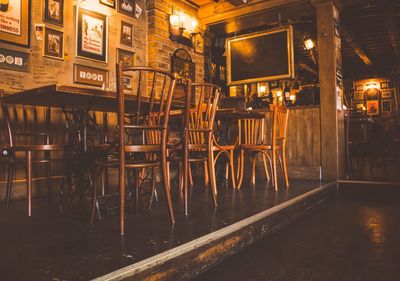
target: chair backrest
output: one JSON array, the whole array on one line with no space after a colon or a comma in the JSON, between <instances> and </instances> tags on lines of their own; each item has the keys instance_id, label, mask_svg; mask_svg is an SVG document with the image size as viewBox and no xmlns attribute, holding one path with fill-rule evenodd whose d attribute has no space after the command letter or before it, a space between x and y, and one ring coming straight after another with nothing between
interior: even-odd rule
<instances>
[{"instance_id":1,"label":"chair backrest","mask_svg":"<svg viewBox=\"0 0 400 281\"><path fill-rule=\"evenodd\" d=\"M169 72L156 68L139 66L123 68L122 64L117 64L117 84L118 112L119 138L119 144L123 147L130 142L130 138L126 139L126 133L129 131L128 135L141 135L143 140L148 144L161 143L161 137L166 143L166 131L168 124L173 93L176 82L175 76ZM127 108L124 101L128 98L133 99L134 108ZM128 90L125 80L129 78L132 82ZM148 130L149 125L155 130ZM165 136L162 136L163 131Z\"/></svg>"},{"instance_id":2,"label":"chair backrest","mask_svg":"<svg viewBox=\"0 0 400 281\"><path fill-rule=\"evenodd\" d=\"M289 114L289 109L281 106L271 106L271 112L266 112L264 118L260 118L242 119L238 121L239 125L239 135L238 139L240 144L269 144L274 146L279 145L285 144L286 140L288 122Z\"/></svg>"},{"instance_id":3,"label":"chair backrest","mask_svg":"<svg viewBox=\"0 0 400 281\"><path fill-rule=\"evenodd\" d=\"M215 115L217 109L221 91L220 87L216 85L207 83L190 83L191 95L198 94L198 101L195 106L196 107L190 109L189 116L189 140L191 144L204 144L211 140L212 133L214 126Z\"/></svg>"},{"instance_id":4,"label":"chair backrest","mask_svg":"<svg viewBox=\"0 0 400 281\"><path fill-rule=\"evenodd\" d=\"M21 106L8 104L1 102L1 106L3 123L3 127L6 145L9 147L16 145L39 144L50 144L50 134L51 112L51 108L40 108L33 106ZM3 90L0 90L0 97L3 97L5 94Z\"/></svg>"}]
</instances>

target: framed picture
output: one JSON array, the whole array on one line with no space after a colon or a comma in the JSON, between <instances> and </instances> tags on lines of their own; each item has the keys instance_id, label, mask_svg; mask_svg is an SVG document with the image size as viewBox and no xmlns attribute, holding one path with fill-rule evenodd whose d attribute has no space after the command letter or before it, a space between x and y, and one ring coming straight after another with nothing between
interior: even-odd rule
<instances>
[{"instance_id":1,"label":"framed picture","mask_svg":"<svg viewBox=\"0 0 400 281\"><path fill-rule=\"evenodd\" d=\"M28 72L29 66L29 53L21 52L13 50L0 48L0 69L10 70L15 71L24 72Z\"/></svg>"},{"instance_id":2,"label":"framed picture","mask_svg":"<svg viewBox=\"0 0 400 281\"><path fill-rule=\"evenodd\" d=\"M391 86L389 82L387 81L383 82L381 82L380 85L381 85L381 89L387 89L391 88Z\"/></svg>"},{"instance_id":3,"label":"framed picture","mask_svg":"<svg viewBox=\"0 0 400 281\"><path fill-rule=\"evenodd\" d=\"M125 45L132 46L133 40L133 25L123 21L121 21L120 42L120 43Z\"/></svg>"},{"instance_id":4,"label":"framed picture","mask_svg":"<svg viewBox=\"0 0 400 281\"><path fill-rule=\"evenodd\" d=\"M354 92L354 100L360 101L364 100L364 92Z\"/></svg>"},{"instance_id":5,"label":"framed picture","mask_svg":"<svg viewBox=\"0 0 400 281\"><path fill-rule=\"evenodd\" d=\"M79 57L106 62L107 62L107 44L108 46L107 30L108 20L106 16L101 14L83 9L78 7L77 10L77 21L76 25L77 31L77 46L76 50L78 58Z\"/></svg>"},{"instance_id":6,"label":"framed picture","mask_svg":"<svg viewBox=\"0 0 400 281\"><path fill-rule=\"evenodd\" d=\"M135 1L133 0L118 0L118 12L119 12L132 17L135 17Z\"/></svg>"},{"instance_id":7,"label":"framed picture","mask_svg":"<svg viewBox=\"0 0 400 281\"><path fill-rule=\"evenodd\" d=\"M391 113L392 111L392 101L390 100L382 100L382 113Z\"/></svg>"},{"instance_id":8,"label":"framed picture","mask_svg":"<svg viewBox=\"0 0 400 281\"><path fill-rule=\"evenodd\" d=\"M99 4L100 3L111 8L115 8L115 4L116 0L99 0Z\"/></svg>"},{"instance_id":9,"label":"framed picture","mask_svg":"<svg viewBox=\"0 0 400 281\"><path fill-rule=\"evenodd\" d=\"M30 3L33 1L27 0L12 0L6 1L9 5L2 4L0 11L0 42L3 42L18 45L25 47L29 47L30 43Z\"/></svg>"},{"instance_id":10,"label":"framed picture","mask_svg":"<svg viewBox=\"0 0 400 281\"><path fill-rule=\"evenodd\" d=\"M354 88L355 91L363 91L364 89L363 85L355 85Z\"/></svg>"},{"instance_id":11,"label":"framed picture","mask_svg":"<svg viewBox=\"0 0 400 281\"><path fill-rule=\"evenodd\" d=\"M279 86L279 81L275 81L277 80L269 82L269 85L270 89L279 88L280 84Z\"/></svg>"},{"instance_id":12,"label":"framed picture","mask_svg":"<svg viewBox=\"0 0 400 281\"><path fill-rule=\"evenodd\" d=\"M367 114L370 115L379 115L379 101L377 100L369 100L371 101L367 101Z\"/></svg>"},{"instance_id":13,"label":"framed picture","mask_svg":"<svg viewBox=\"0 0 400 281\"><path fill-rule=\"evenodd\" d=\"M73 82L75 83L93 86L100 87L108 83L108 71L104 69L96 68L88 66L76 64L74 64L73 71Z\"/></svg>"},{"instance_id":14,"label":"framed picture","mask_svg":"<svg viewBox=\"0 0 400 281\"><path fill-rule=\"evenodd\" d=\"M142 13L142 9L143 10L136 2L135 5L135 10L134 17L138 19L139 19Z\"/></svg>"},{"instance_id":15,"label":"framed picture","mask_svg":"<svg viewBox=\"0 0 400 281\"><path fill-rule=\"evenodd\" d=\"M44 46L43 48L45 57L53 58L63 60L64 58L64 33L61 31L49 28L45 28L44 31Z\"/></svg>"},{"instance_id":16,"label":"framed picture","mask_svg":"<svg viewBox=\"0 0 400 281\"><path fill-rule=\"evenodd\" d=\"M226 80L226 70L225 66L219 66L219 80L224 81Z\"/></svg>"},{"instance_id":17,"label":"framed picture","mask_svg":"<svg viewBox=\"0 0 400 281\"><path fill-rule=\"evenodd\" d=\"M122 63L125 66L134 66L135 64L135 53L131 51L126 50L117 48L117 61L118 63Z\"/></svg>"},{"instance_id":18,"label":"framed picture","mask_svg":"<svg viewBox=\"0 0 400 281\"><path fill-rule=\"evenodd\" d=\"M384 99L388 99L392 98L392 90L388 89L384 89L386 90L381 90L381 98Z\"/></svg>"},{"instance_id":19,"label":"framed picture","mask_svg":"<svg viewBox=\"0 0 400 281\"><path fill-rule=\"evenodd\" d=\"M43 1L44 5L43 20L47 22L61 26L63 26L64 12L64 0L45 0Z\"/></svg>"},{"instance_id":20,"label":"framed picture","mask_svg":"<svg viewBox=\"0 0 400 281\"><path fill-rule=\"evenodd\" d=\"M133 89L133 77L129 75L124 75L123 78L124 89L127 90L132 91Z\"/></svg>"},{"instance_id":21,"label":"framed picture","mask_svg":"<svg viewBox=\"0 0 400 281\"><path fill-rule=\"evenodd\" d=\"M193 35L192 41L195 53L203 54L204 52L204 40L203 36L199 33L197 33L194 37Z\"/></svg>"}]
</instances>

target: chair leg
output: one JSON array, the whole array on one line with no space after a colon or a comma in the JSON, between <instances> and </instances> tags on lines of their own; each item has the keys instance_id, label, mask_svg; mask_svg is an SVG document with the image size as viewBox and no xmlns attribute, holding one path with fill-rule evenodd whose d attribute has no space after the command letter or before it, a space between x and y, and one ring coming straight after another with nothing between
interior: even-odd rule
<instances>
[{"instance_id":1,"label":"chair leg","mask_svg":"<svg viewBox=\"0 0 400 281\"><path fill-rule=\"evenodd\" d=\"M208 161L207 159L209 175L213 198L215 208L216 206L217 208L217 193L216 178L214 166L214 154L212 150L213 149L209 149L208 154Z\"/></svg>"},{"instance_id":2,"label":"chair leg","mask_svg":"<svg viewBox=\"0 0 400 281\"><path fill-rule=\"evenodd\" d=\"M154 166L152 169L152 189L150 199L149 206L149 210L151 209L153 202L153 201L155 197L157 198L156 187L156 169ZM155 200L158 201L157 199Z\"/></svg>"},{"instance_id":3,"label":"chair leg","mask_svg":"<svg viewBox=\"0 0 400 281\"><path fill-rule=\"evenodd\" d=\"M184 188L183 169L183 163L181 162L179 162L178 166L179 166L178 170L178 174L179 190L179 195L182 200L183 198Z\"/></svg>"},{"instance_id":4,"label":"chair leg","mask_svg":"<svg viewBox=\"0 0 400 281\"><path fill-rule=\"evenodd\" d=\"M167 157L165 152L166 151L162 152L162 159L161 163L164 186L168 208L171 221L171 223L175 224L175 221L172 203L170 191L170 183L168 179L169 179L167 164Z\"/></svg>"},{"instance_id":5,"label":"chair leg","mask_svg":"<svg viewBox=\"0 0 400 281\"><path fill-rule=\"evenodd\" d=\"M52 200L51 178L52 174L51 173L51 163L49 162L50 163L46 163L46 176L48 196L49 204L51 204Z\"/></svg>"},{"instance_id":6,"label":"chair leg","mask_svg":"<svg viewBox=\"0 0 400 281\"><path fill-rule=\"evenodd\" d=\"M276 155L277 157L276 153L277 153L275 149L272 149L272 168L273 180L273 184L276 192L278 189L277 173L276 166Z\"/></svg>"},{"instance_id":7,"label":"chair leg","mask_svg":"<svg viewBox=\"0 0 400 281\"><path fill-rule=\"evenodd\" d=\"M285 150L283 147L282 152L282 168L285 180L286 187L289 187L289 183L287 167L286 156Z\"/></svg>"},{"instance_id":8,"label":"chair leg","mask_svg":"<svg viewBox=\"0 0 400 281\"><path fill-rule=\"evenodd\" d=\"M233 189L236 189L236 181L234 167L234 153L235 152L231 151L229 153L229 161L231 172L231 177Z\"/></svg>"},{"instance_id":9,"label":"chair leg","mask_svg":"<svg viewBox=\"0 0 400 281\"><path fill-rule=\"evenodd\" d=\"M207 167L207 161L205 161L204 164L204 178L205 186L208 186L210 181L210 179L208 178L210 178L209 174L210 176L210 173Z\"/></svg>"},{"instance_id":10,"label":"chair leg","mask_svg":"<svg viewBox=\"0 0 400 281\"><path fill-rule=\"evenodd\" d=\"M10 162L13 160L9 159L9 161L7 171L7 185L5 201L4 206L4 213L6 213L8 209L9 204L11 197L13 181L14 173L14 164Z\"/></svg>"},{"instance_id":11,"label":"chair leg","mask_svg":"<svg viewBox=\"0 0 400 281\"><path fill-rule=\"evenodd\" d=\"M263 160L264 170L268 181L270 181L270 177L268 169L267 158L266 160L267 156L263 154L263 156L262 154Z\"/></svg>"},{"instance_id":12,"label":"chair leg","mask_svg":"<svg viewBox=\"0 0 400 281\"><path fill-rule=\"evenodd\" d=\"M229 180L229 168L230 164L229 161L227 161L225 167L226 165L225 170L225 181L228 182Z\"/></svg>"},{"instance_id":13,"label":"chair leg","mask_svg":"<svg viewBox=\"0 0 400 281\"><path fill-rule=\"evenodd\" d=\"M139 195L140 182L139 178L142 170L138 171L136 168L134 171L135 190L135 201L136 211L138 215L139 209Z\"/></svg>"},{"instance_id":14,"label":"chair leg","mask_svg":"<svg viewBox=\"0 0 400 281\"><path fill-rule=\"evenodd\" d=\"M251 180L251 184L255 184L255 176L256 160L256 156L255 154L252 160L252 169Z\"/></svg>"},{"instance_id":15,"label":"chair leg","mask_svg":"<svg viewBox=\"0 0 400 281\"><path fill-rule=\"evenodd\" d=\"M190 187L193 187L194 185L193 179L191 166L189 162L188 166L188 170L189 182Z\"/></svg>"},{"instance_id":16,"label":"chair leg","mask_svg":"<svg viewBox=\"0 0 400 281\"><path fill-rule=\"evenodd\" d=\"M237 188L240 189L242 184L243 179L244 167L244 150L242 149L240 153L239 161L240 165L238 168L238 176L239 182L238 180Z\"/></svg>"},{"instance_id":17,"label":"chair leg","mask_svg":"<svg viewBox=\"0 0 400 281\"><path fill-rule=\"evenodd\" d=\"M26 154L26 175L27 185L28 203L28 216L31 217L32 213L32 153L31 151L27 151Z\"/></svg>"},{"instance_id":18,"label":"chair leg","mask_svg":"<svg viewBox=\"0 0 400 281\"><path fill-rule=\"evenodd\" d=\"M97 193L98 173L97 173L100 168L96 167L95 166L94 173L92 188L92 206L91 211L90 224L93 225L96 211L97 195Z\"/></svg>"}]
</instances>

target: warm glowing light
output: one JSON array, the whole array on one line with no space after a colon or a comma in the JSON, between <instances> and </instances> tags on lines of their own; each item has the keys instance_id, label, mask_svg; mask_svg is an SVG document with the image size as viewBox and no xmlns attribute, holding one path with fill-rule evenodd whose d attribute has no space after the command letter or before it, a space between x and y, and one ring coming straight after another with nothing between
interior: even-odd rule
<instances>
[{"instance_id":1,"label":"warm glowing light","mask_svg":"<svg viewBox=\"0 0 400 281\"><path fill-rule=\"evenodd\" d=\"M198 21L196 19L192 19L191 22L191 26L192 30L195 30L196 29L198 25Z\"/></svg>"},{"instance_id":2,"label":"warm glowing light","mask_svg":"<svg viewBox=\"0 0 400 281\"><path fill-rule=\"evenodd\" d=\"M366 108L363 104L362 109L364 111L366 111Z\"/></svg>"},{"instance_id":3,"label":"warm glowing light","mask_svg":"<svg viewBox=\"0 0 400 281\"><path fill-rule=\"evenodd\" d=\"M259 86L259 93L265 93L266 91L266 86L262 85L264 86Z\"/></svg>"},{"instance_id":4,"label":"warm glowing light","mask_svg":"<svg viewBox=\"0 0 400 281\"><path fill-rule=\"evenodd\" d=\"M281 98L282 96L282 91L278 91L277 93L277 97Z\"/></svg>"},{"instance_id":5,"label":"warm glowing light","mask_svg":"<svg viewBox=\"0 0 400 281\"><path fill-rule=\"evenodd\" d=\"M370 82L365 83L364 88L364 90L373 89L380 89L380 85L379 83L374 81L370 81Z\"/></svg>"},{"instance_id":6,"label":"warm glowing light","mask_svg":"<svg viewBox=\"0 0 400 281\"><path fill-rule=\"evenodd\" d=\"M343 109L346 110L347 110L347 106L345 105L343 105Z\"/></svg>"},{"instance_id":7,"label":"warm glowing light","mask_svg":"<svg viewBox=\"0 0 400 281\"><path fill-rule=\"evenodd\" d=\"M175 14L171 14L169 18L170 22L170 24L174 27L179 27L181 19L180 21L180 19L179 15Z\"/></svg>"},{"instance_id":8,"label":"warm glowing light","mask_svg":"<svg viewBox=\"0 0 400 281\"><path fill-rule=\"evenodd\" d=\"M310 38L306 39L304 41L304 46L306 50L310 50L314 48L314 43L312 39Z\"/></svg>"},{"instance_id":9,"label":"warm glowing light","mask_svg":"<svg viewBox=\"0 0 400 281\"><path fill-rule=\"evenodd\" d=\"M279 100L280 102L283 101L283 97L281 96L279 96Z\"/></svg>"},{"instance_id":10,"label":"warm glowing light","mask_svg":"<svg viewBox=\"0 0 400 281\"><path fill-rule=\"evenodd\" d=\"M293 101L295 100L295 95L293 94L290 95L290 100Z\"/></svg>"}]
</instances>

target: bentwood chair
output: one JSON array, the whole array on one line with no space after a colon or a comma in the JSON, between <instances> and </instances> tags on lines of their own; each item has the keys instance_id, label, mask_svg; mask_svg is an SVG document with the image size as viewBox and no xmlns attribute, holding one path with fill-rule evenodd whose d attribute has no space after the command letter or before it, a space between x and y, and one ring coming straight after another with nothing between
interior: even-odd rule
<instances>
[{"instance_id":1,"label":"bentwood chair","mask_svg":"<svg viewBox=\"0 0 400 281\"><path fill-rule=\"evenodd\" d=\"M161 167L167 204L171 222L175 222L169 184L167 180L167 170L166 151L168 131L168 124L172 98L176 80L174 75L166 71L150 67L139 66L123 68L121 64L117 64L116 68L118 111L118 130L117 153L111 158L109 154L96 162L97 171L105 167L118 167L119 173L120 217L120 232L123 236L125 232L125 186L127 171L133 170L135 174L136 201L138 200L139 180L139 173L144 169L152 169L152 188L154 193L156 177L155 169ZM91 223L93 223L95 214L97 197L97 186L95 182L93 190L93 195ZM127 90L123 80L125 76L129 76L135 81L131 90ZM135 106L128 107L126 101L129 97ZM96 183L98 177L95 174L94 178Z\"/></svg>"},{"instance_id":2,"label":"bentwood chair","mask_svg":"<svg viewBox=\"0 0 400 281\"><path fill-rule=\"evenodd\" d=\"M44 108L40 109L34 106L23 106L19 107L12 105L1 103L3 118L3 124L5 143L2 153L6 157L7 165L7 186L5 199L4 210L6 213L11 198L13 179L16 169L17 164L25 163L26 183L27 188L28 210L28 216L32 216L32 176L33 164L40 163L45 165L48 192L50 201L51 197L51 164L54 162L63 162L62 157L54 158L50 157L57 152L61 153L65 150L63 145L52 144L50 136L51 114L51 108ZM0 89L0 96L4 97L4 91ZM25 159L21 159L20 154L25 154ZM41 115L42 111L44 114L44 119L42 120ZM31 156L35 152L35 158Z\"/></svg>"},{"instance_id":3,"label":"bentwood chair","mask_svg":"<svg viewBox=\"0 0 400 281\"><path fill-rule=\"evenodd\" d=\"M189 154L188 158L189 164L194 163L205 163L205 177L208 172L208 176L212 191L214 205L217 206L217 193L215 169L215 159L214 151L218 150L214 145L213 139L214 121L220 95L220 88L214 84L204 83L189 83L188 87L191 92L191 95L198 94L198 100L194 108L187 108L188 124L189 137L188 142L188 150ZM176 150L170 152L169 161L174 162L182 162L184 158L176 156L181 153ZM191 175L190 168L188 167L189 178ZM182 187L182 175L181 177L181 189Z\"/></svg>"},{"instance_id":4,"label":"bentwood chair","mask_svg":"<svg viewBox=\"0 0 400 281\"><path fill-rule=\"evenodd\" d=\"M273 185L276 191L278 190L277 169L277 159L278 157L284 178L286 187L289 187L289 183L288 176L286 158L286 138L289 114L289 109L278 106L272 106L272 120L268 117L268 113L266 113L265 118L257 119L247 119L239 120L239 137L240 159L238 177L239 175L239 180L238 187L240 188L243 180L244 168L244 158L245 152L251 156L252 164L251 183L255 184L255 173L256 155L261 154L267 179L270 179L268 171L267 159L271 167ZM272 127L267 125L272 123ZM270 138L266 138L269 134ZM267 130L271 128L269 132Z\"/></svg>"}]
</instances>

